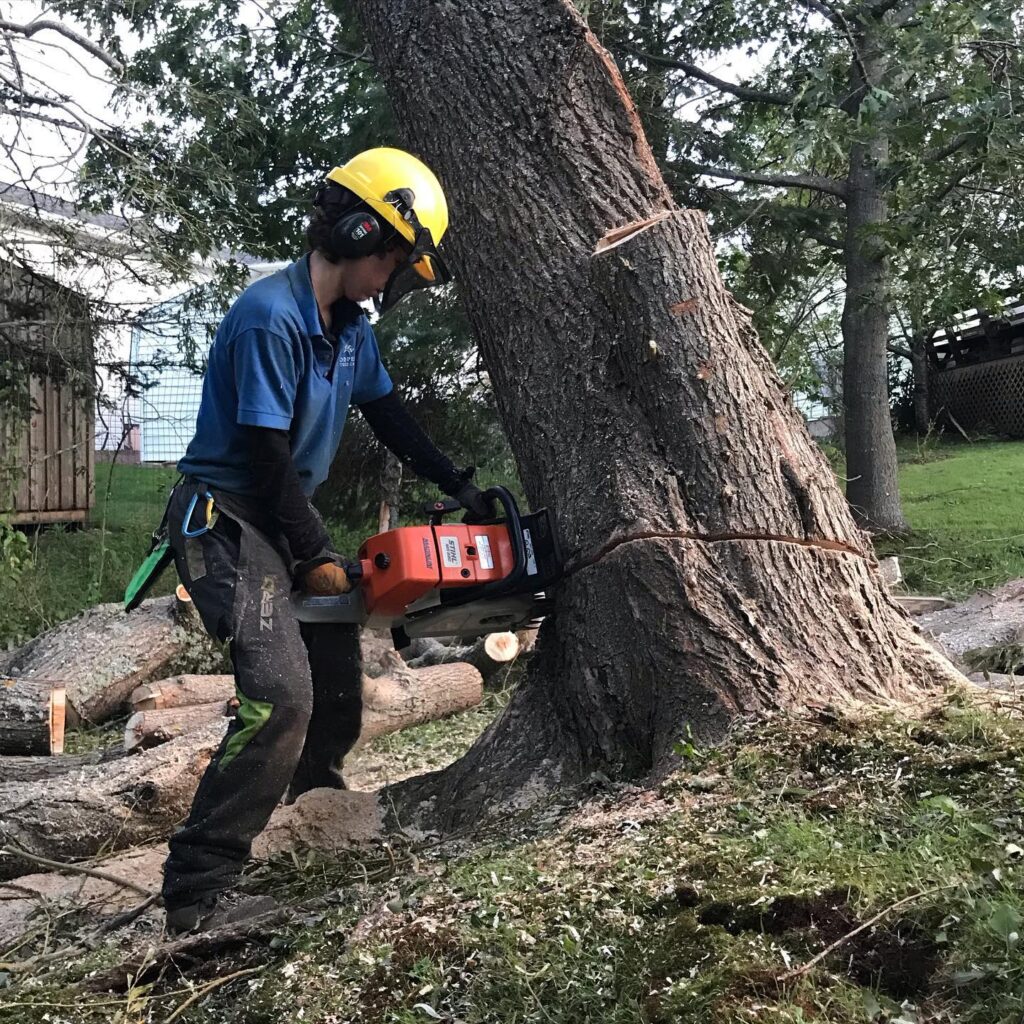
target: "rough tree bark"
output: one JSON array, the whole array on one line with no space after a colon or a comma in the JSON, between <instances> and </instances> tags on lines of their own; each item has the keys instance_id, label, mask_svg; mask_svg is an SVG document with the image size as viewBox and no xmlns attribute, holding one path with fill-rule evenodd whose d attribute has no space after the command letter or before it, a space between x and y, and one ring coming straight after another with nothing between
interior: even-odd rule
<instances>
[{"instance_id":1,"label":"rough tree bark","mask_svg":"<svg viewBox=\"0 0 1024 1024\"><path fill-rule=\"evenodd\" d=\"M432 165L447 188L452 214L450 252L530 503L554 507L571 564L524 681L500 718L463 759L441 774L409 782L390 794L402 806L434 797L442 828L514 799L525 803L554 783L578 781L596 768L619 777L644 775L671 763L673 746L690 728L697 742L717 741L737 717L823 701L896 699L958 675L918 637L885 593L867 539L856 527L826 461L814 445L750 326L749 316L724 290L703 215L674 208L616 67L566 0L510 5L501 0L417 3L412 0L356 0L406 141Z\"/></svg>"},{"instance_id":2,"label":"rough tree bark","mask_svg":"<svg viewBox=\"0 0 1024 1024\"><path fill-rule=\"evenodd\" d=\"M888 210L881 177L888 161L888 139L879 131L869 140L855 142L850 149L846 204L847 209L845 246L846 294L842 318L843 348L843 387L847 496L857 523L873 531L895 535L907 532L898 486L898 462L891 420L888 389L888 355L890 266L878 230L887 222ZM883 81L886 68L883 50L866 25L857 35L858 58L851 63L851 95L846 110L854 117L871 84Z\"/></svg>"}]
</instances>

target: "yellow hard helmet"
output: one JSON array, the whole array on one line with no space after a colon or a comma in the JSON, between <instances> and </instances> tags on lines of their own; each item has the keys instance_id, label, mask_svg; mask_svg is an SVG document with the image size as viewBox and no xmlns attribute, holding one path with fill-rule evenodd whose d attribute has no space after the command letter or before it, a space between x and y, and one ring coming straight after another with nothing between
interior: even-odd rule
<instances>
[{"instance_id":1,"label":"yellow hard helmet","mask_svg":"<svg viewBox=\"0 0 1024 1024\"><path fill-rule=\"evenodd\" d=\"M449 277L435 248L447 230L449 221L448 208L443 190L435 174L417 157L396 148L378 147L360 153L341 166L332 168L326 180L339 184L359 197L409 242L413 249L409 264L423 280L423 285L441 284Z\"/></svg>"}]
</instances>

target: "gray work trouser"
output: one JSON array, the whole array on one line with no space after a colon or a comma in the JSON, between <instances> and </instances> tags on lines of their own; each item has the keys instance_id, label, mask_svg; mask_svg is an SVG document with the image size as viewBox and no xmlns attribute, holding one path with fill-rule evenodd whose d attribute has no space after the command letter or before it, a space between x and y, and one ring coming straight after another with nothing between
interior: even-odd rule
<instances>
[{"instance_id":1,"label":"gray work trouser","mask_svg":"<svg viewBox=\"0 0 1024 1024\"><path fill-rule=\"evenodd\" d=\"M357 626L299 623L290 610L289 595L292 584L286 561L287 547L245 519L246 498L215 492L217 514L210 530L191 540L182 535L182 521L191 498L202 485L188 479L176 487L169 506L168 527L179 576L189 592L209 634L229 643L239 707L197 790L187 822L171 839L163 886L164 905L172 908L192 903L231 885L248 857L253 839L261 832L286 789L294 796L316 786L342 787L340 764L358 737L361 723L361 664ZM205 499L201 496L192 517L192 528L200 528L205 518Z\"/></svg>"}]
</instances>

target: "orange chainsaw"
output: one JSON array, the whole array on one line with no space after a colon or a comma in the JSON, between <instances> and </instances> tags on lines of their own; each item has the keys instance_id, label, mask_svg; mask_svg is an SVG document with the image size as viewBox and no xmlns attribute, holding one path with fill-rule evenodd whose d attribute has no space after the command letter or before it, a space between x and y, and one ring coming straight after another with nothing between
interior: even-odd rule
<instances>
[{"instance_id":1,"label":"orange chainsaw","mask_svg":"<svg viewBox=\"0 0 1024 1024\"><path fill-rule=\"evenodd\" d=\"M523 516L510 492L502 487L491 487L484 495L500 504L504 516L477 524L446 523L444 517L463 511L458 502L448 499L424 507L428 525L398 528L369 538L359 549L357 564L344 567L355 585L348 595L320 596L294 591L290 600L299 621L356 623L374 628L391 628L396 648L403 649L413 637L454 636L469 638L525 626L547 615L551 602L545 591L562 576L563 564L553 516L547 509Z\"/></svg>"}]
</instances>

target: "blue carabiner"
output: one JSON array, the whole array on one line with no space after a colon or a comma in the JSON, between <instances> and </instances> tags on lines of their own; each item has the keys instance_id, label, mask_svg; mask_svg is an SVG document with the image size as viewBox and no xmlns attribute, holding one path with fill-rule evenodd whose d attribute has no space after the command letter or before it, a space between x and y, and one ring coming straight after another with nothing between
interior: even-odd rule
<instances>
[{"instance_id":1,"label":"blue carabiner","mask_svg":"<svg viewBox=\"0 0 1024 1024\"><path fill-rule=\"evenodd\" d=\"M182 535L187 538L193 538L201 536L210 529L213 497L208 489L203 496L206 500L206 520L204 525L196 530L190 530L190 524L200 495L197 490L193 495L182 523Z\"/></svg>"}]
</instances>

